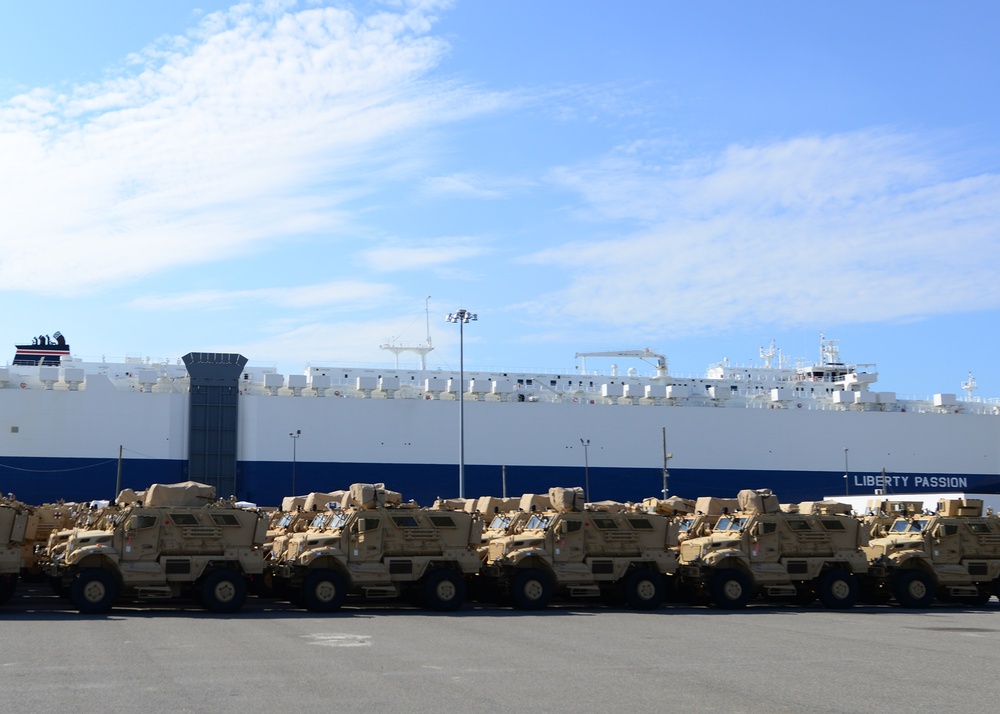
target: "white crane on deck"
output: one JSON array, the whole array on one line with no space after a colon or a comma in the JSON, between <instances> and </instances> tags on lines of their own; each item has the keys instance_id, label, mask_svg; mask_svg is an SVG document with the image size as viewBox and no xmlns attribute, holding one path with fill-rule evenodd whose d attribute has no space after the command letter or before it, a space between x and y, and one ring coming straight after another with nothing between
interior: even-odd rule
<instances>
[{"instance_id":1,"label":"white crane on deck","mask_svg":"<svg viewBox=\"0 0 1000 714\"><path fill-rule=\"evenodd\" d=\"M650 348L644 348L640 350L624 350L597 352L576 353L575 358L582 358L581 368L583 373L586 373L586 357L626 357L639 359L652 365L647 358L656 358L656 363L657 377L668 377L668 371L667 358L663 355L655 352Z\"/></svg>"}]
</instances>

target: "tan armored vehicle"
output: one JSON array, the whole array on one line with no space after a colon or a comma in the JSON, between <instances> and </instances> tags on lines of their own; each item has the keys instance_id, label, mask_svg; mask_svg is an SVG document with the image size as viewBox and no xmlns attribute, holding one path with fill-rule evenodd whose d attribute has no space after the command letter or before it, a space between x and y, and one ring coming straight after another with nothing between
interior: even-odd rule
<instances>
[{"instance_id":1,"label":"tan armored vehicle","mask_svg":"<svg viewBox=\"0 0 1000 714\"><path fill-rule=\"evenodd\" d=\"M687 513L680 517L678 522L679 528L678 540L682 541L708 535L714 530L715 525L722 516L731 513L735 513L739 506L736 498L698 497L692 513Z\"/></svg>"},{"instance_id":2,"label":"tan armored vehicle","mask_svg":"<svg viewBox=\"0 0 1000 714\"><path fill-rule=\"evenodd\" d=\"M3 498L0 502L0 605L7 603L14 594L23 565L22 549L26 539L26 534L31 516L28 509L24 504L9 498Z\"/></svg>"},{"instance_id":3,"label":"tan armored vehicle","mask_svg":"<svg viewBox=\"0 0 1000 714\"><path fill-rule=\"evenodd\" d=\"M155 484L146 491L142 500L101 521L102 529L77 528L68 538L62 551L52 557L47 572L68 594L75 607L86 614L110 611L120 595L144 598L169 597L191 594L208 610L222 613L235 612L241 608L247 596L246 576L263 573L262 546L268 523L259 512L235 507L231 501L215 502L215 488L207 485L188 482L174 485Z\"/></svg>"},{"instance_id":4,"label":"tan armored vehicle","mask_svg":"<svg viewBox=\"0 0 1000 714\"><path fill-rule=\"evenodd\" d=\"M888 499L872 499L868 501L865 513L862 517L864 524L869 530L870 538L876 538L883 537L888 534L889 529L898 518L923 513L923 501L900 501Z\"/></svg>"},{"instance_id":5,"label":"tan armored vehicle","mask_svg":"<svg viewBox=\"0 0 1000 714\"><path fill-rule=\"evenodd\" d=\"M610 510L584 510L582 489L552 488L549 493L550 509L533 512L515 532L493 539L489 544L482 573L483 591L494 592L520 609L540 609L546 607L557 592L576 597L599 596L624 603L636 609L654 609L662 604L665 592L664 573L673 573L676 563L676 526L668 516L634 511Z\"/></svg>"},{"instance_id":6,"label":"tan armored vehicle","mask_svg":"<svg viewBox=\"0 0 1000 714\"><path fill-rule=\"evenodd\" d=\"M917 608L929 606L936 598L943 602L982 605L993 595L1000 595L1000 522L996 515L983 515L983 502L978 499L943 499L938 504L938 511L935 515L918 514L897 518L891 525L886 536L873 539L864 549L871 563L869 585L876 599L888 600L892 596L902 607Z\"/></svg>"},{"instance_id":7,"label":"tan armored vehicle","mask_svg":"<svg viewBox=\"0 0 1000 714\"><path fill-rule=\"evenodd\" d=\"M480 560L475 548L480 544L483 521L473 514L458 510L417 508L414 504L387 505L387 491L379 485L353 484L343 503L344 507L316 515L306 531L289 536L283 551L268 563L269 576L278 592L287 592L291 600L317 612L330 612L340 608L348 592L370 597L414 596L428 608L443 611L455 610L463 604L466 593L466 579L478 572Z\"/></svg>"},{"instance_id":8,"label":"tan armored vehicle","mask_svg":"<svg viewBox=\"0 0 1000 714\"><path fill-rule=\"evenodd\" d=\"M739 512L720 516L711 535L684 540L680 545L680 564L678 568L682 592L708 598L719 607L733 609L744 607L757 594L778 598L789 598L800 604L807 604L818 598L826 607L847 608L854 605L860 594L859 577L867 572L867 560L860 546L867 543L867 533L858 520L848 515L849 506L829 502L817 502L797 513L781 512L776 497L765 491L742 491L738 494Z\"/></svg>"}]
</instances>

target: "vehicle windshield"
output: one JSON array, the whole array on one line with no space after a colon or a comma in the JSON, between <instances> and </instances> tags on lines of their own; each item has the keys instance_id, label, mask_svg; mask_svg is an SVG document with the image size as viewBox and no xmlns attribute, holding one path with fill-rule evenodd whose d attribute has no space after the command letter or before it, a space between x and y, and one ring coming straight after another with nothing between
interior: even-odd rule
<instances>
[{"instance_id":1,"label":"vehicle windshield","mask_svg":"<svg viewBox=\"0 0 1000 714\"><path fill-rule=\"evenodd\" d=\"M736 518L722 517L717 523L715 529L717 531L740 530L748 519L746 518Z\"/></svg>"},{"instance_id":2,"label":"vehicle windshield","mask_svg":"<svg viewBox=\"0 0 1000 714\"><path fill-rule=\"evenodd\" d=\"M318 529L323 527L327 522L329 518L329 514L320 514L315 517L310 525L310 527Z\"/></svg>"},{"instance_id":3,"label":"vehicle windshield","mask_svg":"<svg viewBox=\"0 0 1000 714\"><path fill-rule=\"evenodd\" d=\"M896 533L919 533L923 531L929 520L916 520L910 521L903 519L898 519L892 526L891 532Z\"/></svg>"},{"instance_id":4,"label":"vehicle windshield","mask_svg":"<svg viewBox=\"0 0 1000 714\"><path fill-rule=\"evenodd\" d=\"M288 513L281 517L277 524L277 527L282 528L288 527L294 518L294 514Z\"/></svg>"},{"instance_id":5,"label":"vehicle windshield","mask_svg":"<svg viewBox=\"0 0 1000 714\"><path fill-rule=\"evenodd\" d=\"M337 530L342 529L349 515L346 512L338 511L331 514L327 526L327 530Z\"/></svg>"},{"instance_id":6,"label":"vehicle windshield","mask_svg":"<svg viewBox=\"0 0 1000 714\"><path fill-rule=\"evenodd\" d=\"M524 528L527 530L541 529L542 530L546 529L551 519L551 516L540 516L536 515L531 517L531 518Z\"/></svg>"},{"instance_id":7,"label":"vehicle windshield","mask_svg":"<svg viewBox=\"0 0 1000 714\"><path fill-rule=\"evenodd\" d=\"M489 525L489 530L505 530L509 525L512 517L508 515L497 515Z\"/></svg>"},{"instance_id":8,"label":"vehicle windshield","mask_svg":"<svg viewBox=\"0 0 1000 714\"><path fill-rule=\"evenodd\" d=\"M680 521L679 528L679 532L685 532L689 530L693 523L694 518L685 518Z\"/></svg>"}]
</instances>

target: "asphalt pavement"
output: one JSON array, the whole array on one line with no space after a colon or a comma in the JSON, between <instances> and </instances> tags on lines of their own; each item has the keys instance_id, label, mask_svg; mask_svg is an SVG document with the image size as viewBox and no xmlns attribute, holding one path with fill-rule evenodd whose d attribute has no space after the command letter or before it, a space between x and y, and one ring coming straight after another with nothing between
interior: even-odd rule
<instances>
[{"instance_id":1,"label":"asphalt pavement","mask_svg":"<svg viewBox=\"0 0 1000 714\"><path fill-rule=\"evenodd\" d=\"M564 603L538 613L469 604L457 613L433 613L392 602L371 604L350 601L341 612L318 616L279 602L251 597L241 614L216 616L185 602L128 604L101 616L81 616L41 585L22 586L11 602L0 609L0 683L7 710L22 712L359 712L642 712L907 712L994 711L1000 698L1000 605L995 598L983 608L934 607L916 612L893 607L861 607L846 611L755 605L743 611L667 606L652 612L621 611L596 604Z\"/></svg>"}]
</instances>

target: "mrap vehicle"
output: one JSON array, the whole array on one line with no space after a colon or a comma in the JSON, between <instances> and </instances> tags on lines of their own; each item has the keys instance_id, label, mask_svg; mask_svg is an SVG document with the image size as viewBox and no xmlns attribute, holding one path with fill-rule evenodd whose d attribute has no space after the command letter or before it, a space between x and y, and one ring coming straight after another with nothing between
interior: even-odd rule
<instances>
[{"instance_id":1,"label":"mrap vehicle","mask_svg":"<svg viewBox=\"0 0 1000 714\"><path fill-rule=\"evenodd\" d=\"M543 609L557 593L578 597L594 596L613 601L618 600L636 609L652 609L661 606L666 592L665 575L673 573L676 565L677 524L668 516L623 508L585 508L582 488L552 488L549 492L550 510L534 512L512 533L494 538L489 543L481 576L484 584L478 589L508 600L519 609Z\"/></svg>"},{"instance_id":2,"label":"mrap vehicle","mask_svg":"<svg viewBox=\"0 0 1000 714\"><path fill-rule=\"evenodd\" d=\"M481 542L483 522L477 515L458 510L419 508L412 504L386 503L387 492L381 484L357 484L351 486L340 507L316 513L306 531L288 535L281 550L273 549L267 568L267 576L274 591L287 594L289 599L313 611L331 612L341 608L348 592L372 598L411 596L428 608L441 611L455 610L465 602L468 579L477 573L481 563L477 550Z\"/></svg>"},{"instance_id":3,"label":"mrap vehicle","mask_svg":"<svg viewBox=\"0 0 1000 714\"><path fill-rule=\"evenodd\" d=\"M871 562L868 583L875 600L894 598L902 607L921 608L929 605L936 599L946 603L982 605L993 595L1000 595L1000 520L993 513L983 515L983 502L979 499L941 499L935 514L918 512L896 518L889 527L885 536L872 539L864 549Z\"/></svg>"},{"instance_id":4,"label":"mrap vehicle","mask_svg":"<svg viewBox=\"0 0 1000 714\"><path fill-rule=\"evenodd\" d=\"M262 545L266 536L267 521L261 512L237 507L232 500L216 501L214 487L192 482L171 485L155 484L145 491L141 501L125 505L112 518L104 520L105 529L77 528L69 535L62 550L51 557L46 569L57 590L67 592L75 607L83 613L101 613L109 611L121 597L162 598L190 595L211 612L228 613L239 611L247 598L247 576L260 576L263 571Z\"/></svg>"},{"instance_id":5,"label":"mrap vehicle","mask_svg":"<svg viewBox=\"0 0 1000 714\"><path fill-rule=\"evenodd\" d=\"M790 599L799 604L808 604L818 598L828 608L848 608L855 604L860 595L861 577L867 572L868 561L860 546L868 542L868 534L859 520L848 515L849 506L827 502L815 502L795 513L780 510L777 498L768 491L743 490L738 493L739 511L719 517L711 534L686 540L680 543L679 590L695 598L707 596L717 606L728 609L743 608L756 595Z\"/></svg>"}]
</instances>

